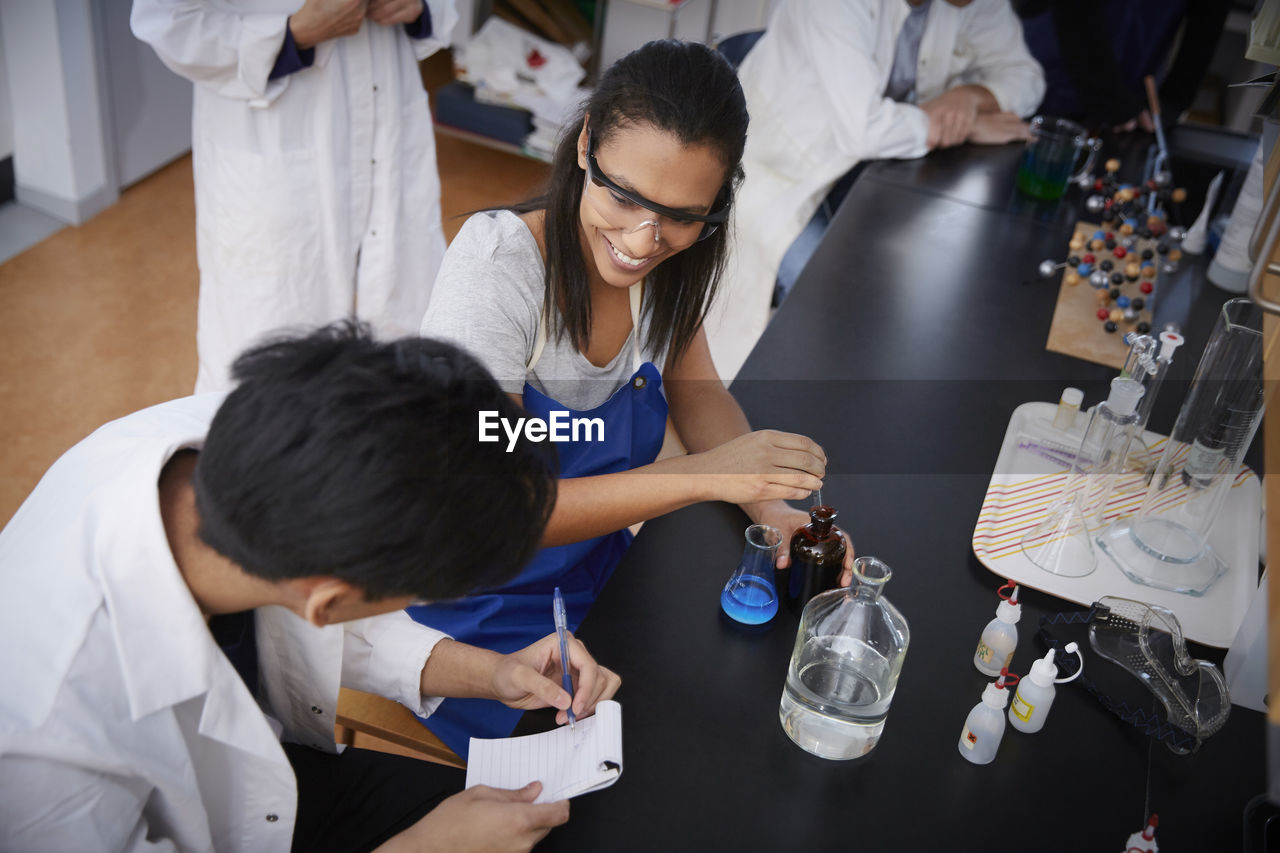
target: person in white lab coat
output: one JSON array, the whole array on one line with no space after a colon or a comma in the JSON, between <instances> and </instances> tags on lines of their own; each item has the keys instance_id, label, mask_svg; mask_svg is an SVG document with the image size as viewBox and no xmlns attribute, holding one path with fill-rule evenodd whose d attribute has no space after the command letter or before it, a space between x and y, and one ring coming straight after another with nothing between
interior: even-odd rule
<instances>
[{"instance_id":1,"label":"person in white lab coat","mask_svg":"<svg viewBox=\"0 0 1280 853\"><path fill-rule=\"evenodd\" d=\"M743 164L745 178L735 209L734 236L722 290L704 325L720 377L733 379L766 326L780 261L836 181L859 162L871 158L918 158L934 148L970 142L996 144L1025 138L1026 126L1018 119L1034 111L1044 92L1044 75L1024 44L1018 18L1005 0L780 0L764 34L747 55L738 71L751 118Z\"/></svg>"},{"instance_id":2,"label":"person in white lab coat","mask_svg":"<svg viewBox=\"0 0 1280 853\"><path fill-rule=\"evenodd\" d=\"M555 634L507 656L463 645L412 621L401 609L413 600L454 598L509 577L538 546L555 495L554 462L527 442L512 451L474 440L480 411L516 418L518 410L476 360L450 344L419 338L376 344L364 328L348 323L262 346L237 360L234 392L179 398L100 427L56 462L0 535L0 640L6 649L0 705L0 850L342 851L369 849L393 836L401 849L527 849L569 815L567 803L534 804L538 785L518 791L462 788L461 772L441 765L362 750L334 754L335 711L340 685L383 694L423 715L450 695L494 697L514 707L569 707ZM620 681L573 639L569 659L577 687L571 706L582 716L615 692Z\"/></svg>"},{"instance_id":3,"label":"person in white lab coat","mask_svg":"<svg viewBox=\"0 0 1280 853\"><path fill-rule=\"evenodd\" d=\"M194 83L192 142L200 281L197 338L199 362L195 392L227 390L231 362L242 349L279 327L315 326L352 316L370 323L379 334L390 337L413 333L424 312L445 247L432 122L417 62L446 44L457 17L452 0L245 0L232 4L211 0L134 0L130 26L170 69Z\"/></svg>"}]
</instances>

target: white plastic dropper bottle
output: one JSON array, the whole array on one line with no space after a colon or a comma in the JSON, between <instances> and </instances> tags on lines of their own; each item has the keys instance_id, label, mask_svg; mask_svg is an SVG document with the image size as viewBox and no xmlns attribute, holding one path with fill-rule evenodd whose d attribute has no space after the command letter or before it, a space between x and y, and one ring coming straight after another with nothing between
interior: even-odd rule
<instances>
[{"instance_id":1,"label":"white plastic dropper bottle","mask_svg":"<svg viewBox=\"0 0 1280 853\"><path fill-rule=\"evenodd\" d=\"M985 675L992 676L1000 675L1002 669L1007 669L1011 663L1018 637L1016 625L1020 618L1021 608L1017 600L1018 587L1015 586L1009 600L1002 600L998 606L995 618L989 622L982 632L973 660L975 667Z\"/></svg>"},{"instance_id":2,"label":"white plastic dropper bottle","mask_svg":"<svg viewBox=\"0 0 1280 853\"><path fill-rule=\"evenodd\" d=\"M1071 677L1055 680L1059 669L1054 663L1055 650L1051 648L1043 658L1035 661L1028 676L1020 681L1008 715L1009 722L1015 729L1027 733L1039 732L1044 724L1055 695L1055 684L1072 681L1080 675L1083 669L1083 657L1081 656L1080 667ZM1072 641L1064 648L1065 653L1079 655L1078 645Z\"/></svg>"},{"instance_id":3,"label":"white plastic dropper bottle","mask_svg":"<svg viewBox=\"0 0 1280 853\"><path fill-rule=\"evenodd\" d=\"M1155 839L1155 834L1158 824L1158 815L1153 813L1150 817L1146 826L1141 832L1135 832L1130 835L1125 848L1125 853L1158 853L1158 845Z\"/></svg>"},{"instance_id":4,"label":"white plastic dropper bottle","mask_svg":"<svg viewBox=\"0 0 1280 853\"><path fill-rule=\"evenodd\" d=\"M987 684L982 695L982 700L971 711L966 719L958 744L959 753L968 761L981 765L990 763L994 758L1002 739L1006 724L1004 710L1008 702L1008 691L1004 688L1005 676L1001 676L996 682Z\"/></svg>"}]
</instances>

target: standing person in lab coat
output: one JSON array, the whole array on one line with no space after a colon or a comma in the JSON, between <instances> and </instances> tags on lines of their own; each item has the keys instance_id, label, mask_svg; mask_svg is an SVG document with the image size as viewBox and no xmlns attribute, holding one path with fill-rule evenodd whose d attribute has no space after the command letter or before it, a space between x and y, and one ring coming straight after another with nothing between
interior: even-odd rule
<instances>
[{"instance_id":1,"label":"standing person in lab coat","mask_svg":"<svg viewBox=\"0 0 1280 853\"><path fill-rule=\"evenodd\" d=\"M446 44L457 17L451 0L244 0L233 5L212 0L134 0L131 23L135 36L151 45L169 68L194 83L192 141L199 276L197 392L227 390L230 363L243 348L281 327L320 325L347 317L360 318L386 337L412 333L422 315L445 248L432 122L417 63Z\"/></svg>"},{"instance_id":2,"label":"standing person in lab coat","mask_svg":"<svg viewBox=\"0 0 1280 853\"><path fill-rule=\"evenodd\" d=\"M375 343L362 328L346 323L249 351L234 364L238 385L229 395L207 394L166 402L105 425L57 461L0 535L0 640L6 649L0 695L0 849L8 851L357 851L389 841L394 850L527 850L569 814L568 802L534 804L539 785L512 791L478 787L464 791L461 771L427 762L333 744L339 685L378 693L427 714L446 696L487 696L519 709L551 706L585 715L620 684L573 638L567 658L577 687L572 698L561 686L559 646L554 632L510 655L496 655L415 624L400 610L412 600L449 600L511 576L538 545L556 492L552 458L538 444L522 443L511 451L475 441L476 418L488 411L515 418L519 410L475 359L450 344L417 338Z\"/></svg>"},{"instance_id":3,"label":"standing person in lab coat","mask_svg":"<svg viewBox=\"0 0 1280 853\"><path fill-rule=\"evenodd\" d=\"M1044 75L1024 45L1019 21L1006 0L782 0L769 21L768 28L738 69L752 123L742 164L746 176L736 205L734 238L722 290L704 325L719 376L733 379L766 326L779 263L836 181L857 163L865 159L921 157L934 148L970 143L1000 144L1026 137L1026 125L1018 118L1034 111L1044 92Z\"/></svg>"}]
</instances>

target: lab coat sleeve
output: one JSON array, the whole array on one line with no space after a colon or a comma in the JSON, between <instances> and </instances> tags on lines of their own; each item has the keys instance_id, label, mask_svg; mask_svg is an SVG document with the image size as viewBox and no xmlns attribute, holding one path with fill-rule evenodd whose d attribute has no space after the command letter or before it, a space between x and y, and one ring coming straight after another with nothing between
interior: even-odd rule
<instances>
[{"instance_id":1,"label":"lab coat sleeve","mask_svg":"<svg viewBox=\"0 0 1280 853\"><path fill-rule=\"evenodd\" d=\"M179 849L171 840L149 837L150 829L142 811L151 792L149 786L131 779L115 777L84 767L46 758L11 754L0 757L0 849L28 851L80 850L123 851L142 853L166 853Z\"/></svg>"},{"instance_id":2,"label":"lab coat sleeve","mask_svg":"<svg viewBox=\"0 0 1280 853\"><path fill-rule=\"evenodd\" d=\"M1043 69L1031 55L1024 41L1021 24L1008 0L978 0L969 9L964 36L977 57L973 66L964 72L955 84L979 84L991 91L1002 110L1026 117L1033 113L1043 98L1046 86Z\"/></svg>"},{"instance_id":3,"label":"lab coat sleeve","mask_svg":"<svg viewBox=\"0 0 1280 853\"><path fill-rule=\"evenodd\" d=\"M134 0L130 22L135 36L152 47L163 62L174 72L198 85L207 86L223 97L247 101L253 106L266 106L280 95L288 85L288 76L268 80L283 44L288 15L283 12L235 12L202 0Z\"/></svg>"},{"instance_id":4,"label":"lab coat sleeve","mask_svg":"<svg viewBox=\"0 0 1280 853\"><path fill-rule=\"evenodd\" d=\"M411 39L415 57L420 61L449 45L453 30L458 20L458 16L455 6L455 0L424 0L432 22L432 35L423 39Z\"/></svg>"},{"instance_id":5,"label":"lab coat sleeve","mask_svg":"<svg viewBox=\"0 0 1280 853\"><path fill-rule=\"evenodd\" d=\"M438 708L444 697L425 697L420 694L421 672L435 645L448 635L416 622L402 610L346 623L343 653L342 680L343 686L383 696L398 702L420 716L428 716Z\"/></svg>"},{"instance_id":6,"label":"lab coat sleeve","mask_svg":"<svg viewBox=\"0 0 1280 853\"><path fill-rule=\"evenodd\" d=\"M802 38L805 42L795 54L817 64L821 101L832 122L835 140L843 159L852 163L867 159L920 157L928 152L928 118L920 108L883 97L882 76L874 61L877 22L867 13L871 7L863 3L842 3L838 9L821 6L827 13L806 12ZM840 20L831 19L837 13Z\"/></svg>"}]
</instances>

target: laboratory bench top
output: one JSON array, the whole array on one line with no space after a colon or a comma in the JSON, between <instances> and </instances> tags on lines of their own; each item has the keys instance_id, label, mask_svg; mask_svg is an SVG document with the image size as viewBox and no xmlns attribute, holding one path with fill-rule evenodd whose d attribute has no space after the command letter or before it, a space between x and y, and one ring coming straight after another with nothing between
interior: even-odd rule
<instances>
[{"instance_id":1,"label":"laboratory bench top","mask_svg":"<svg viewBox=\"0 0 1280 853\"><path fill-rule=\"evenodd\" d=\"M1001 579L978 563L970 538L1008 419L1021 402L1056 399L1064 385L1077 385L1095 403L1116 371L1044 350L1059 284L1035 277L1041 259L1062 256L1080 203L1073 197L1032 217L1017 203L999 203L1003 183L1011 184L1020 146L943 152L902 171L872 169L855 183L817 251L731 387L754 425L804 433L824 446L830 462L823 498L837 508L859 554L878 556L894 570L884 593L911 625L910 645L882 739L868 756L849 762L820 760L798 748L782 730L777 712L799 618L784 605L771 623L751 630L726 618L718 596L740 557L746 517L734 506L702 503L646 523L578 632L597 659L623 676L625 770L614 787L573 800L571 820L543 841L544 850L977 850L1007 844L1049 851L1116 850L1157 811L1162 850L1240 850L1246 802L1265 790L1264 715L1234 706L1226 726L1192 755L1177 755L1116 719L1084 690L1062 685L1043 731L1030 736L1008 728L994 763L979 767L962 759L956 746L966 717L989 681L971 663L981 629L994 615ZM1171 389L1191 375L1224 294L1206 283L1194 264L1171 287L1189 340L1174 385L1166 385L1150 426L1168 431L1182 393ZM1086 608L1026 590L1013 670L1024 673L1043 652L1033 639L1040 616ZM518 733L549 727L546 714L529 714ZM1222 652L1192 645L1192 653L1221 663Z\"/></svg>"},{"instance_id":2,"label":"laboratory bench top","mask_svg":"<svg viewBox=\"0 0 1280 853\"><path fill-rule=\"evenodd\" d=\"M1082 216L1084 199L1094 190L1069 183L1063 202L1038 200L1020 193L1016 187L1016 171L1023 157L1024 145L1016 144L975 149L973 145L935 151L923 158L872 161L858 171L858 180L886 182L994 210L1053 228L1069 226ZM1173 223L1189 227L1204 203L1208 184L1219 171L1224 172L1224 183L1214 210L1229 210L1257 147L1257 138L1220 129L1181 125L1168 132L1169 169L1173 185L1187 190L1187 199L1170 211ZM1154 135L1139 133L1105 133L1098 136L1102 146L1090 170L1093 175L1102 175L1104 162L1113 158L1120 162L1119 179L1124 183L1141 184L1147 159L1154 154Z\"/></svg>"}]
</instances>

